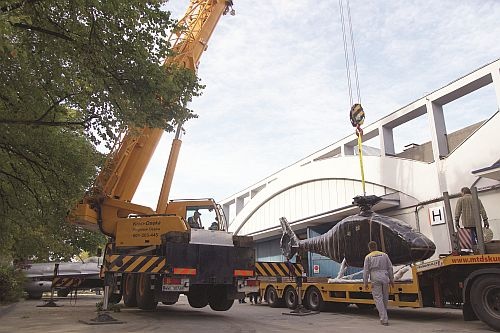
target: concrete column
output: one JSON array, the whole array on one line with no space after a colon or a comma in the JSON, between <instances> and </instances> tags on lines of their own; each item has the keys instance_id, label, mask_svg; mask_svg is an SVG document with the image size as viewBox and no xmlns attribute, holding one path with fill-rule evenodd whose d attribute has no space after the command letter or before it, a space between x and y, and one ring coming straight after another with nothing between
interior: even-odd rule
<instances>
[{"instance_id":1,"label":"concrete column","mask_svg":"<svg viewBox=\"0 0 500 333\"><path fill-rule=\"evenodd\" d=\"M224 214L226 215L224 216L228 219L228 223L231 217L230 216L230 207L233 202L234 204L234 201L231 201L231 202L223 204L222 206Z\"/></svg>"},{"instance_id":2,"label":"concrete column","mask_svg":"<svg viewBox=\"0 0 500 333\"><path fill-rule=\"evenodd\" d=\"M496 95L498 110L500 110L500 71L497 69L495 69L491 74L494 88Z\"/></svg>"},{"instance_id":3,"label":"concrete column","mask_svg":"<svg viewBox=\"0 0 500 333\"><path fill-rule=\"evenodd\" d=\"M381 156L391 155L395 155L395 150L393 134L393 129L382 125L382 126L379 127L379 131L380 147Z\"/></svg>"},{"instance_id":4,"label":"concrete column","mask_svg":"<svg viewBox=\"0 0 500 333\"><path fill-rule=\"evenodd\" d=\"M426 106L429 122L429 127L431 131L431 137L433 156L439 184L439 194L447 191L447 182L444 162L440 157L448 155L448 146L446 134L446 130L443 110L442 106L427 99Z\"/></svg>"},{"instance_id":5,"label":"concrete column","mask_svg":"<svg viewBox=\"0 0 500 333\"><path fill-rule=\"evenodd\" d=\"M243 195L236 198L236 215L238 215L243 208L245 204L244 202L245 198L249 196L249 193L248 193L243 194Z\"/></svg>"},{"instance_id":6,"label":"concrete column","mask_svg":"<svg viewBox=\"0 0 500 333\"><path fill-rule=\"evenodd\" d=\"M354 155L354 146L344 145L342 145L341 150L341 156L350 156Z\"/></svg>"},{"instance_id":7,"label":"concrete column","mask_svg":"<svg viewBox=\"0 0 500 333\"><path fill-rule=\"evenodd\" d=\"M439 161L442 156L446 156L449 152L448 148L448 144L446 134L446 129L444 115L442 106L434 102L428 100L426 104L427 111L431 133L431 137L433 154L435 162Z\"/></svg>"}]
</instances>

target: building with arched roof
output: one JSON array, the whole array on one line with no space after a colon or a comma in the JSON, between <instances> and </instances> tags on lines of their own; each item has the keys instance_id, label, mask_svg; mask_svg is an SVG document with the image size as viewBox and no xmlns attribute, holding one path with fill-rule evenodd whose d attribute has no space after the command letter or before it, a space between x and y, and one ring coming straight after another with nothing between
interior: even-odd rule
<instances>
[{"instance_id":1,"label":"building with arched roof","mask_svg":"<svg viewBox=\"0 0 500 333\"><path fill-rule=\"evenodd\" d=\"M500 139L500 60L497 60L397 110L364 128L362 149L366 195L379 195L384 199L374 207L374 211L403 220L433 240L437 245L436 255L451 252L450 237L444 211L443 192L451 194L451 205L453 209L462 186L477 187L479 196L488 213L490 225L496 238L500 236ZM363 194L356 135L352 134L334 143L269 176L257 183L225 199L221 203L230 223L229 230L237 234L253 236L256 242L257 261L283 261L279 247L281 232L279 218L285 215L300 238L308 238L325 232L343 218L357 212L357 207L352 205L352 197ZM488 117L451 133L446 132L445 106L481 89L490 89L496 110L491 110ZM426 118L430 141L419 144L410 144L401 152L396 151L393 133L398 127L421 117ZM334 275L338 268L337 264L326 258L309 253L308 262L309 270L320 275Z\"/></svg>"}]
</instances>

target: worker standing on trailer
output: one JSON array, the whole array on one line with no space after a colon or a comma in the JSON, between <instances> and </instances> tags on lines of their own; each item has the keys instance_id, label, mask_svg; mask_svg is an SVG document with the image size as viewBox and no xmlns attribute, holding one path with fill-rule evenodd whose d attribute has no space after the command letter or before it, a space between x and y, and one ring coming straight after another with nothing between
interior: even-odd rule
<instances>
[{"instance_id":1,"label":"worker standing on trailer","mask_svg":"<svg viewBox=\"0 0 500 333\"><path fill-rule=\"evenodd\" d=\"M455 223L458 231L460 228L460 224L459 222L461 216L462 220L462 224L465 229L470 229L471 235L472 245L477 245L477 233L476 226L473 213L473 200L470 188L464 186L461 190L461 196L458 201L455 210ZM479 212L483 220L484 228L488 229L489 227L488 217L483 205L480 199L478 199L479 208Z\"/></svg>"},{"instance_id":2,"label":"worker standing on trailer","mask_svg":"<svg viewBox=\"0 0 500 333\"><path fill-rule=\"evenodd\" d=\"M372 286L372 293L375 304L379 314L380 320L382 325L389 326L388 321L387 310L389 294L389 284L394 288L394 280L392 263L386 253L377 250L377 243L371 240L368 244L368 248L370 252L365 258L363 276L364 288L367 289L368 285L368 278L369 276Z\"/></svg>"}]
</instances>

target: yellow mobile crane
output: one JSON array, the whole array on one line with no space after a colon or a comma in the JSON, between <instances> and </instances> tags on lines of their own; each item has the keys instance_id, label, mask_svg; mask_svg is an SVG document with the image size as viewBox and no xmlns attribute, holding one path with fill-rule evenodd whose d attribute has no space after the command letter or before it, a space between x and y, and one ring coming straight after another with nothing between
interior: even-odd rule
<instances>
[{"instance_id":1,"label":"yellow mobile crane","mask_svg":"<svg viewBox=\"0 0 500 333\"><path fill-rule=\"evenodd\" d=\"M112 152L93 187L71 212L68 218L70 222L92 230L99 230L110 238L104 256L103 271L105 282L105 308L108 301L119 301L122 297L126 306L137 306L142 309L154 309L160 301L166 304L174 304L181 293L186 294L191 307L199 308L209 305L215 311L227 311L235 300L244 296L244 280L253 274L255 260L252 238L235 236L227 232L227 223L221 208L213 199L187 200L168 200L170 188L181 143L180 138L183 124L179 124L173 142L156 209L132 203L132 198L164 130L157 128L130 129L124 136L117 149ZM234 13L231 0L191 0L187 12L179 22L180 30L175 29L170 39L175 55L166 59L165 65L174 64L195 71L202 53L206 49L208 41L221 16L229 12ZM209 231L201 225L201 215L205 220L208 214L215 223Z\"/></svg>"}]
</instances>

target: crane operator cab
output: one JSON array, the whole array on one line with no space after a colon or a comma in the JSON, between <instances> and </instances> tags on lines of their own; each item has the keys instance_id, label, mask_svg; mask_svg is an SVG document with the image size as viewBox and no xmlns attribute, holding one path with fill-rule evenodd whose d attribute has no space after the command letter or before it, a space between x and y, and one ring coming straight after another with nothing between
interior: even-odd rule
<instances>
[{"instance_id":1,"label":"crane operator cab","mask_svg":"<svg viewBox=\"0 0 500 333\"><path fill-rule=\"evenodd\" d=\"M191 244L205 244L225 246L233 246L233 237L232 233L227 232L227 221L221 206L212 199L190 199L186 200L171 200L168 205L167 209L167 213L174 214L183 218L189 228Z\"/></svg>"}]
</instances>

